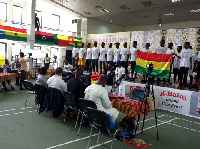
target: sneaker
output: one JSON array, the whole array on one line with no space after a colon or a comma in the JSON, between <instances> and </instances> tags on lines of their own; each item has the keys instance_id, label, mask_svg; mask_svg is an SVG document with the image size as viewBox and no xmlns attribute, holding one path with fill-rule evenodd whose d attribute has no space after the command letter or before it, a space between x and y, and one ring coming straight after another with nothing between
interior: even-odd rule
<instances>
[{"instance_id":1,"label":"sneaker","mask_svg":"<svg viewBox=\"0 0 200 149\"><path fill-rule=\"evenodd\" d=\"M184 89L186 88L184 84L181 88L181 90L186 90Z\"/></svg>"}]
</instances>

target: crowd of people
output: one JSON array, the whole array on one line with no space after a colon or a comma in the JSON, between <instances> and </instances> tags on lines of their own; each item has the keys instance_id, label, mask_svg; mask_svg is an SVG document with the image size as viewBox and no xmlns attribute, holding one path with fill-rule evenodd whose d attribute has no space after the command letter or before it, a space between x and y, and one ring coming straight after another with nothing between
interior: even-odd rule
<instances>
[{"instance_id":1,"label":"crowd of people","mask_svg":"<svg viewBox=\"0 0 200 149\"><path fill-rule=\"evenodd\" d=\"M98 43L94 41L94 46L95 47L91 48L91 43L88 43L87 50L84 47L83 42L79 50L76 43L72 51L72 64L74 68L81 67L79 68L84 68L89 72L97 73L107 75L109 79L111 79L110 75L115 76L114 79L116 82L123 79L129 79L134 82L137 77L137 73L135 71L136 62L137 58L137 51L141 51L140 50L137 45L137 41L133 41L132 49L127 47L127 42L124 43L122 49L120 49L120 43L115 43L115 51L112 47L112 43L110 43L108 49L105 48L105 44L103 41L101 44L101 48L97 47ZM168 79L163 79L163 83L160 85L160 78L156 78L156 85L169 86L167 87L174 86L175 83L179 83L178 89L185 89L187 85L187 77L189 74L190 81L189 85L189 89L191 89L194 81L193 71L194 72L198 73L195 79L197 83L197 89L199 89L200 83L200 52L194 53L192 48L189 42L185 42L183 47L178 45L176 52L173 47L173 43L168 43L168 47L165 47L165 41L163 38L160 42L160 46L155 49L155 53L160 54L173 54L172 58L169 77ZM146 42L146 46L145 50L142 50L143 52L152 53L150 49L150 44ZM147 76L143 75L143 80L145 80ZM112 84L114 82L109 80ZM153 83L155 78L153 78ZM174 79L171 81L172 77ZM99 70L100 67L100 72Z\"/></svg>"}]
</instances>

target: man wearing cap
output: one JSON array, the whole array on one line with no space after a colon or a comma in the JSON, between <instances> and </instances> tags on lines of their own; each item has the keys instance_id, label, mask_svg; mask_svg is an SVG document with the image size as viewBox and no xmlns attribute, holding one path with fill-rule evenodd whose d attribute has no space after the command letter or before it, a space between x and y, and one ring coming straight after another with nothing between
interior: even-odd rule
<instances>
[{"instance_id":1,"label":"man wearing cap","mask_svg":"<svg viewBox=\"0 0 200 149\"><path fill-rule=\"evenodd\" d=\"M98 73L98 62L100 50L99 49L97 46L97 42L95 40L94 45L94 47L92 49L92 63L93 71L94 73ZM96 71L95 69L96 67Z\"/></svg>"},{"instance_id":2,"label":"man wearing cap","mask_svg":"<svg viewBox=\"0 0 200 149\"><path fill-rule=\"evenodd\" d=\"M110 42L109 47L107 51L107 67L108 69L108 65L112 62L113 62L113 56L114 52L112 48L112 42L111 44Z\"/></svg>"},{"instance_id":3,"label":"man wearing cap","mask_svg":"<svg viewBox=\"0 0 200 149\"><path fill-rule=\"evenodd\" d=\"M131 78L134 82L135 80L135 76L133 75L135 70L136 62L137 55L137 51L141 51L140 50L137 46L137 41L133 41L133 46L131 50L130 49L130 54L131 68Z\"/></svg>"},{"instance_id":4,"label":"man wearing cap","mask_svg":"<svg viewBox=\"0 0 200 149\"><path fill-rule=\"evenodd\" d=\"M125 72L127 76L128 72L128 61L130 52L128 48L127 47L127 42L125 42L123 46L125 47L121 50L120 55L121 53L121 64L124 69L125 67Z\"/></svg>"},{"instance_id":5,"label":"man wearing cap","mask_svg":"<svg viewBox=\"0 0 200 149\"><path fill-rule=\"evenodd\" d=\"M102 48L100 48L100 54L99 58L100 62L100 74L102 74L102 70L104 70L105 69L105 65L107 50L105 48L105 44L103 41L101 45ZM103 69L102 68L103 66Z\"/></svg>"},{"instance_id":6,"label":"man wearing cap","mask_svg":"<svg viewBox=\"0 0 200 149\"><path fill-rule=\"evenodd\" d=\"M26 89L22 88L22 84L24 84L24 81L26 77L27 69L27 62L31 61L30 60L30 58L24 59L24 53L22 52L19 53L20 55L19 61L21 65L20 71L21 73L20 86L20 90L24 90Z\"/></svg>"},{"instance_id":7,"label":"man wearing cap","mask_svg":"<svg viewBox=\"0 0 200 149\"><path fill-rule=\"evenodd\" d=\"M114 45L116 45L116 49L114 51L114 60L113 60L117 65L120 64L120 51L121 53L120 47L119 49L120 43L118 42Z\"/></svg>"}]
</instances>

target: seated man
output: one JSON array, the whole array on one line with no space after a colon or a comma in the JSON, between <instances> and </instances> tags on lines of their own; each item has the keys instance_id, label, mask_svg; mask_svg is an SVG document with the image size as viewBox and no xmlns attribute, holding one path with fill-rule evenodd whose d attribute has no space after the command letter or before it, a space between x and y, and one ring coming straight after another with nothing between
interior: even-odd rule
<instances>
[{"instance_id":1,"label":"seated man","mask_svg":"<svg viewBox=\"0 0 200 149\"><path fill-rule=\"evenodd\" d=\"M95 102L97 106L97 109L105 112L108 114L110 114L111 117L112 119L114 123L117 118L119 113L117 110L118 109L112 108L112 106L111 101L109 99L107 90L105 88L106 83L107 85L107 80L106 76L101 76L103 77L100 77L97 83L98 84L93 84L86 88L85 93L85 99L87 100L91 100Z\"/></svg>"},{"instance_id":2,"label":"seated man","mask_svg":"<svg viewBox=\"0 0 200 149\"><path fill-rule=\"evenodd\" d=\"M61 67L57 67L59 68L56 68L55 73L55 75L54 75L48 79L47 83L48 87L55 88L59 90L63 93L65 91L67 91L67 86L65 82L63 81L61 75L62 77L62 71L63 71Z\"/></svg>"},{"instance_id":3,"label":"seated man","mask_svg":"<svg viewBox=\"0 0 200 149\"><path fill-rule=\"evenodd\" d=\"M120 84L122 80L123 79L125 78L125 68L122 67L121 64L119 64L115 71L115 81L118 82L118 80Z\"/></svg>"},{"instance_id":4,"label":"seated man","mask_svg":"<svg viewBox=\"0 0 200 149\"><path fill-rule=\"evenodd\" d=\"M81 80L81 78L83 74L83 72L81 68L77 68L79 69L76 69L75 74L75 78L73 78L67 82L67 88L68 92L70 92L75 96L77 107L79 107L79 106L78 102L79 98L84 98L85 85Z\"/></svg>"}]
</instances>

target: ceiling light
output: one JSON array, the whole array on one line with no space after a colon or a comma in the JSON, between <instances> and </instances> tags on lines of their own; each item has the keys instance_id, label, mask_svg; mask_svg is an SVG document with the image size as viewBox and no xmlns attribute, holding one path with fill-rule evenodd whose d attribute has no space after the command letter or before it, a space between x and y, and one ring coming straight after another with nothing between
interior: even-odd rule
<instances>
[{"instance_id":1,"label":"ceiling light","mask_svg":"<svg viewBox=\"0 0 200 149\"><path fill-rule=\"evenodd\" d=\"M172 0L172 2L180 2L182 0Z\"/></svg>"},{"instance_id":2,"label":"ceiling light","mask_svg":"<svg viewBox=\"0 0 200 149\"><path fill-rule=\"evenodd\" d=\"M157 23L156 27L162 27L162 20L160 19L158 19L158 25Z\"/></svg>"},{"instance_id":3,"label":"ceiling light","mask_svg":"<svg viewBox=\"0 0 200 149\"><path fill-rule=\"evenodd\" d=\"M104 9L104 11L109 12L107 9Z\"/></svg>"},{"instance_id":4,"label":"ceiling light","mask_svg":"<svg viewBox=\"0 0 200 149\"><path fill-rule=\"evenodd\" d=\"M166 13L165 16L174 16L174 14L172 13Z\"/></svg>"},{"instance_id":5,"label":"ceiling light","mask_svg":"<svg viewBox=\"0 0 200 149\"><path fill-rule=\"evenodd\" d=\"M200 12L200 9L195 9L197 10L190 10L190 12Z\"/></svg>"},{"instance_id":6,"label":"ceiling light","mask_svg":"<svg viewBox=\"0 0 200 149\"><path fill-rule=\"evenodd\" d=\"M107 21L111 23L114 21L112 20Z\"/></svg>"},{"instance_id":7,"label":"ceiling light","mask_svg":"<svg viewBox=\"0 0 200 149\"><path fill-rule=\"evenodd\" d=\"M105 8L103 8L99 6L95 6L100 12L104 13L108 13L109 11Z\"/></svg>"}]
</instances>

